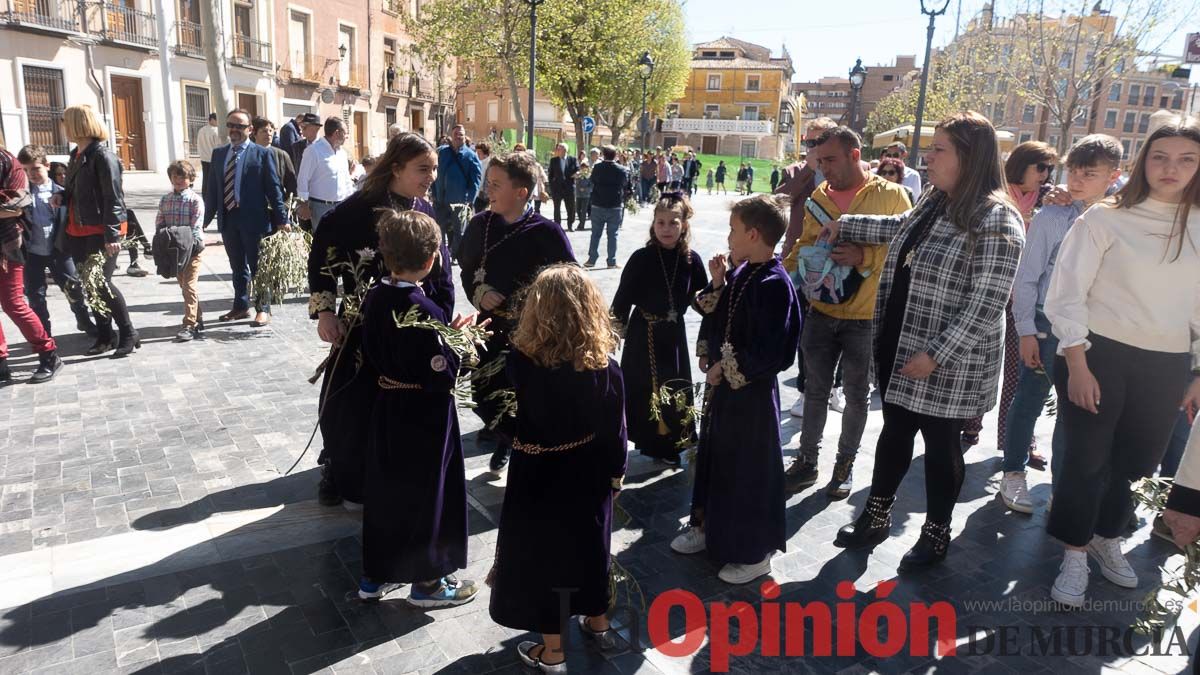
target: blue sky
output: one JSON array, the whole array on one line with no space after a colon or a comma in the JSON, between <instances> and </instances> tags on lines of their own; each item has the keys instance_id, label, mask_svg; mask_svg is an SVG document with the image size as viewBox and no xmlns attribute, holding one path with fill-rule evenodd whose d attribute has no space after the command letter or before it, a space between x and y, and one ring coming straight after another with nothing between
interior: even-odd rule
<instances>
[{"instance_id":1,"label":"blue sky","mask_svg":"<svg viewBox=\"0 0 1200 675\"><path fill-rule=\"evenodd\" d=\"M770 47L777 56L782 45L786 45L794 60L797 81L811 81L823 76L846 76L858 57L868 66L879 63L891 64L897 54L916 54L918 67L922 64L928 18L920 14L920 0L684 0L684 10L693 43L727 35ZM934 47L943 46L952 39L960 0L951 0L946 14L937 18ZM1169 53L1182 54L1186 30L1200 31L1200 21L1192 19L1190 28L1170 37L1165 48ZM961 0L961 22L963 26L982 9L985 0ZM940 5L943 0L926 0L927 6ZM1000 1L1001 12L1008 3ZM1048 2L1046 6L1057 6L1056 2Z\"/></svg>"}]
</instances>

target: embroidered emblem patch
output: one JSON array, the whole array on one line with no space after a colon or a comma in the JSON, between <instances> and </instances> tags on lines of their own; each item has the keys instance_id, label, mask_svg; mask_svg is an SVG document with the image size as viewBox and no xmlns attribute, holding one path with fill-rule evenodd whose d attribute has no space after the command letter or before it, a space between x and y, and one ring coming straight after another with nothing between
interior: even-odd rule
<instances>
[{"instance_id":1,"label":"embroidered emblem patch","mask_svg":"<svg viewBox=\"0 0 1200 675\"><path fill-rule=\"evenodd\" d=\"M442 372L446 370L447 366L447 362L443 355L437 355L432 358L430 362L431 369L437 372Z\"/></svg>"}]
</instances>

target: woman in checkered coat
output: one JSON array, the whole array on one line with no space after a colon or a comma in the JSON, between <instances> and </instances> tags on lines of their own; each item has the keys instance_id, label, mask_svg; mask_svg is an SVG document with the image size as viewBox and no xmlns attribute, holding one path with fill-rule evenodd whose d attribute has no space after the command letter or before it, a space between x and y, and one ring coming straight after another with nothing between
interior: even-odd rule
<instances>
[{"instance_id":1,"label":"woman in checkered coat","mask_svg":"<svg viewBox=\"0 0 1200 675\"><path fill-rule=\"evenodd\" d=\"M844 216L826 229L843 240L866 244L889 244L876 304L874 347L885 422L878 442L870 496L861 516L838 532L837 543L847 547L871 546L887 537L891 526L890 512L897 490L911 463L916 433L921 432L925 443L927 517L917 544L902 557L901 570L936 564L947 554L952 512L963 482L964 468L959 439L965 420L984 414L996 404L1003 349L1004 315L1024 241L1023 219L1008 199L994 127L982 115L966 111L939 123L926 156L929 180L933 186L912 211L900 216Z\"/></svg>"}]
</instances>

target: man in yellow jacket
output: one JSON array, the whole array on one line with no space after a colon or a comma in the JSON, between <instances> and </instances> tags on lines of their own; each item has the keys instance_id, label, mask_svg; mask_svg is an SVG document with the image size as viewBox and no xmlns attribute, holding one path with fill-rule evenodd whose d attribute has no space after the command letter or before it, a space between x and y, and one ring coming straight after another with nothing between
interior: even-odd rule
<instances>
[{"instance_id":1,"label":"man in yellow jacket","mask_svg":"<svg viewBox=\"0 0 1200 675\"><path fill-rule=\"evenodd\" d=\"M879 278L887 252L887 246L860 246L846 243L837 245L828 258L835 264L854 267L857 290L835 304L810 297L810 310L805 319L801 342L806 377L804 413L798 457L787 472L788 489L798 491L818 482L817 464L836 367L841 360L845 401L839 445L833 476L826 492L833 498L845 498L851 490L853 465L865 426L869 407L872 330ZM841 126L824 131L808 154L809 163L815 161L825 178L806 202L802 233L784 260L786 270L795 272L803 248L815 245L823 223L846 214L898 215L910 209L912 205L903 187L871 173L861 162L861 140L855 131Z\"/></svg>"}]
</instances>

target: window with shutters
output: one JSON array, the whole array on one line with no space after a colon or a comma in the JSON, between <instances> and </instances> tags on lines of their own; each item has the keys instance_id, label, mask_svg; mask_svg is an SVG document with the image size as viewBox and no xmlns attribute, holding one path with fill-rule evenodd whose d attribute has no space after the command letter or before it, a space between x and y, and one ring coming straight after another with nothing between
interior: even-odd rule
<instances>
[{"instance_id":1,"label":"window with shutters","mask_svg":"<svg viewBox=\"0 0 1200 675\"><path fill-rule=\"evenodd\" d=\"M28 66L22 68L25 94L26 117L28 122L30 143L44 146L49 154L66 154L68 150L68 142L62 124L65 102L63 80L63 72L57 69Z\"/></svg>"},{"instance_id":2,"label":"window with shutters","mask_svg":"<svg viewBox=\"0 0 1200 675\"><path fill-rule=\"evenodd\" d=\"M199 86L186 85L185 90L185 141L187 145L189 157L198 155L197 134L207 123L207 116L211 112L208 88Z\"/></svg>"}]
</instances>

